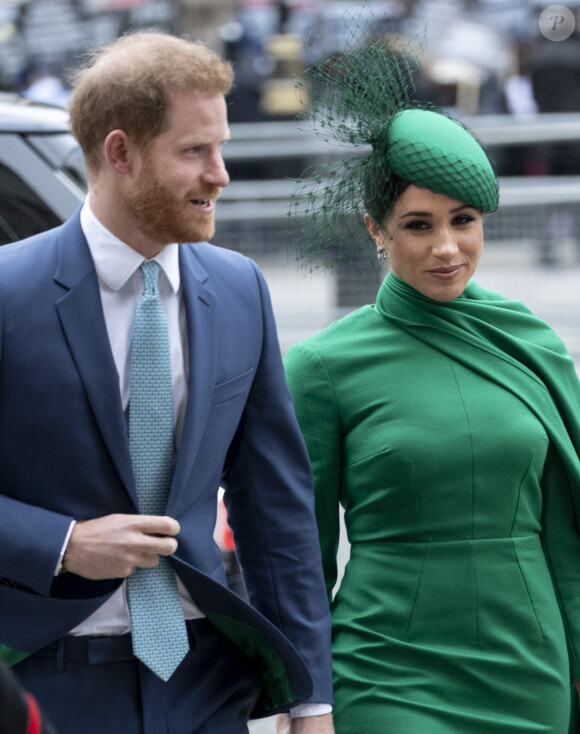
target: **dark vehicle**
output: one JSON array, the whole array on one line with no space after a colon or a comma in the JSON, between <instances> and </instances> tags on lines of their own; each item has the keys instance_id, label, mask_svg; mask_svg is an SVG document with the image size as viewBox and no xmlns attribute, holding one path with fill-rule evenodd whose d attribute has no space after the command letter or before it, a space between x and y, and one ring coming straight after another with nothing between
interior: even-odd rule
<instances>
[{"instance_id":1,"label":"dark vehicle","mask_svg":"<svg viewBox=\"0 0 580 734\"><path fill-rule=\"evenodd\" d=\"M12 94L0 94L0 244L5 244L37 233L58 225L70 217L83 201L86 194L86 176L82 152L69 131L67 112L63 109L33 102Z\"/></svg>"}]
</instances>

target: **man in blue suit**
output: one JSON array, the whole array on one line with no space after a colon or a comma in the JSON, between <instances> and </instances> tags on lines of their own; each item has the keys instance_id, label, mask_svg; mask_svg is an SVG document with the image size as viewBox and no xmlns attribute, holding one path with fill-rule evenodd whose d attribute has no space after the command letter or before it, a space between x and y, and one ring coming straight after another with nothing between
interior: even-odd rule
<instances>
[{"instance_id":1,"label":"man in blue suit","mask_svg":"<svg viewBox=\"0 0 580 734\"><path fill-rule=\"evenodd\" d=\"M250 717L291 710L293 733L332 733L329 619L313 512L310 467L286 387L267 288L255 264L239 254L210 245L217 197L229 180L220 151L228 132L225 97L232 83L232 69L204 46L154 32L124 37L94 56L77 78L70 105L71 127L85 154L90 193L82 209L63 226L0 250L0 644L24 687L31 691L61 734L242 734ZM136 346L138 313L146 293L161 307L170 389L168 496L160 512L143 510L142 468L157 451L157 431L168 411L139 426L139 446L146 446L138 465L131 442L139 411L131 360L138 351L141 369L158 357ZM217 489L224 485L228 513L245 578L250 605L227 590L220 553L213 540ZM163 592L141 591L163 574Z\"/></svg>"}]
</instances>

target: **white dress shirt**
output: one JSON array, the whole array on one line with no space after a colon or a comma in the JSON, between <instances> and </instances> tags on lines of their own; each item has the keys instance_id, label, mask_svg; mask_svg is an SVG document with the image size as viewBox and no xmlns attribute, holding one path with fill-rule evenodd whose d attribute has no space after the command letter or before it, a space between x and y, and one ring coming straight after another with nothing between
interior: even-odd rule
<instances>
[{"instance_id":1,"label":"white dress shirt","mask_svg":"<svg viewBox=\"0 0 580 734\"><path fill-rule=\"evenodd\" d=\"M130 393L131 347L133 325L137 304L143 290L144 280L139 268L145 258L114 235L101 224L92 211L88 198L81 211L81 223L96 269L107 331L113 356L119 377L119 386L123 409L127 411ZM154 259L160 264L158 290L167 316L171 357L175 447L179 446L186 407L188 366L185 310L181 295L178 244L167 245ZM108 601L68 634L75 635L118 635L130 632L130 621L125 582ZM178 578L183 610L186 620L203 616Z\"/></svg>"}]
</instances>

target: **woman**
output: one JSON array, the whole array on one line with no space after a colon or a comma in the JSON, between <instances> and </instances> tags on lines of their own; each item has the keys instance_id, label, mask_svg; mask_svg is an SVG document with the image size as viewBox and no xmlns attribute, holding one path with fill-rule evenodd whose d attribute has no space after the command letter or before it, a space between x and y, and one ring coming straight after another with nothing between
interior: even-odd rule
<instances>
[{"instance_id":1,"label":"woman","mask_svg":"<svg viewBox=\"0 0 580 734\"><path fill-rule=\"evenodd\" d=\"M482 147L464 127L442 113L407 106L381 122L362 176L366 193L366 227L391 266L374 305L356 311L287 352L287 377L313 466L318 521L328 591L332 609L336 732L340 734L508 734L538 732L562 734L575 730L576 695L572 683L580 677L580 538L577 528L580 493L580 389L572 360L554 331L523 307L471 282L482 252L484 214L497 207L497 182ZM339 535L339 505L343 505L351 553L339 590L331 599L337 575L336 554Z\"/></svg>"}]
</instances>

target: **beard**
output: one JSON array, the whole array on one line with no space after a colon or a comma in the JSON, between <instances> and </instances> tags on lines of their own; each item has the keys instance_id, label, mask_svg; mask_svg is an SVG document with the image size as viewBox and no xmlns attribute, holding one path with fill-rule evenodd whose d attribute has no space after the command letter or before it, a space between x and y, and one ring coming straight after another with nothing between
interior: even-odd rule
<instances>
[{"instance_id":1,"label":"beard","mask_svg":"<svg viewBox=\"0 0 580 734\"><path fill-rule=\"evenodd\" d=\"M215 231L214 215L205 215L195 210L191 200L217 199L221 191L220 187L208 187L202 191L194 192L183 198L176 196L156 175L150 158L146 158L137 181L125 191L125 209L142 233L162 246L173 243L196 242L210 240Z\"/></svg>"}]
</instances>

